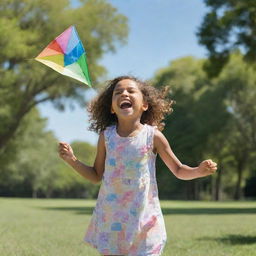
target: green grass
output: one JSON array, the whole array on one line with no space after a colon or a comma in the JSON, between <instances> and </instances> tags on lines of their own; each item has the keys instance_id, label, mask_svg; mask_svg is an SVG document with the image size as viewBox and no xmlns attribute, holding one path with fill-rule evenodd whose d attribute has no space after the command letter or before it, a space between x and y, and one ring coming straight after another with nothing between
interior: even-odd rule
<instances>
[{"instance_id":1,"label":"green grass","mask_svg":"<svg viewBox=\"0 0 256 256\"><path fill-rule=\"evenodd\" d=\"M83 243L83 237L91 216L95 201L83 200L49 199L20 199L0 198L0 256L33 256L53 256L95 256L99 255L96 251ZM256 202L194 202L172 201L161 201L168 235L168 241L164 251L163 256L256 256Z\"/></svg>"}]
</instances>

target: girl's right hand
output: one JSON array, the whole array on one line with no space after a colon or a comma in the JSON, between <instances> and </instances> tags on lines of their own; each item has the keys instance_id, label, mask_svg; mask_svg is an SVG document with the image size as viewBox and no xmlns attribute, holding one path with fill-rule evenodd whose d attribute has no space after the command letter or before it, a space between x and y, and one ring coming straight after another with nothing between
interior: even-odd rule
<instances>
[{"instance_id":1,"label":"girl's right hand","mask_svg":"<svg viewBox=\"0 0 256 256\"><path fill-rule=\"evenodd\" d=\"M69 162L67 161L74 160L72 161L76 160L76 157L74 155L73 151L71 147L68 143L63 142L59 142L59 147L58 152L59 150L59 155L63 160Z\"/></svg>"}]
</instances>

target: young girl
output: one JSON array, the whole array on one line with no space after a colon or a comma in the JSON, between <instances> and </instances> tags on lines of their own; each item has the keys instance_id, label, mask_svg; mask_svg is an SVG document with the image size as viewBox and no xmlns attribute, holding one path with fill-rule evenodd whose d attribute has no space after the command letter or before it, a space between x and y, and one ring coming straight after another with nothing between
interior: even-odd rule
<instances>
[{"instance_id":1,"label":"young girl","mask_svg":"<svg viewBox=\"0 0 256 256\"><path fill-rule=\"evenodd\" d=\"M197 167L193 168L181 163L173 153L167 140L161 131L163 125L161 122L166 114L171 112L172 101L165 99L165 92L159 91L153 87L133 77L127 76L122 76L111 81L106 88L91 104L89 108L91 115L91 129L100 133L98 142L97 153L94 166L88 166L79 161L75 156L71 147L62 141L59 145L59 155L80 174L87 179L94 183L102 181L95 209L84 240L104 255L152 256L161 254L166 242L166 233L164 221L159 202L157 185L155 173L155 161L157 153L173 174L180 179L188 180L213 174L217 168L217 164L210 160L205 160Z\"/></svg>"}]
</instances>

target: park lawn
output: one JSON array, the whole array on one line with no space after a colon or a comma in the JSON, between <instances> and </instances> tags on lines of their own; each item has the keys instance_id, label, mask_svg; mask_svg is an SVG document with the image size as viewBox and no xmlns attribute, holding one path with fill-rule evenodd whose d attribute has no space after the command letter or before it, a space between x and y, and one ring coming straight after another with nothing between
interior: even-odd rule
<instances>
[{"instance_id":1,"label":"park lawn","mask_svg":"<svg viewBox=\"0 0 256 256\"><path fill-rule=\"evenodd\" d=\"M95 202L91 200L71 199L34 199L0 198L0 255L3 256L42 256L83 256L95 256L99 255L95 250L84 244L83 237L91 216ZM212 202L160 201L164 215L168 236L168 240L164 251L163 256L256 256L256 202Z\"/></svg>"}]
</instances>

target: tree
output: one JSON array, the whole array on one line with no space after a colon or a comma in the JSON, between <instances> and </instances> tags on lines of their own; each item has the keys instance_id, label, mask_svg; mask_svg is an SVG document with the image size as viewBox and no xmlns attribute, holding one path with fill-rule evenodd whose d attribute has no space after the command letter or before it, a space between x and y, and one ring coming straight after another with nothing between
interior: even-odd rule
<instances>
[{"instance_id":1,"label":"tree","mask_svg":"<svg viewBox=\"0 0 256 256\"><path fill-rule=\"evenodd\" d=\"M216 81L216 86L225 87L227 92L225 101L228 110L232 117L230 121L228 139L229 153L233 158L233 167L237 174L237 176L234 194L234 199L239 200L242 195L242 188L245 182L246 176L246 171L248 170L251 159L251 155L256 152L256 108L254 103L256 99L256 90L255 85L256 81L255 70L253 66L248 64L243 61L243 56L238 52L231 54L230 59Z\"/></svg>"},{"instance_id":2,"label":"tree","mask_svg":"<svg viewBox=\"0 0 256 256\"><path fill-rule=\"evenodd\" d=\"M1 167L0 178L0 195L7 196L48 197L84 197L91 198L96 196L99 186L91 184L73 171L63 160L59 158L57 148L58 143L52 132L46 130L46 119L40 117L35 107L23 120L16 134L12 139L12 147L15 151L10 154L10 161L6 162L5 155L0 158ZM89 165L93 165L96 152L96 148L88 143L82 142L75 142L71 144L77 157Z\"/></svg>"},{"instance_id":3,"label":"tree","mask_svg":"<svg viewBox=\"0 0 256 256\"><path fill-rule=\"evenodd\" d=\"M83 105L85 102L83 94L86 87L80 85L74 80L64 77L34 61L33 58L54 38L72 24L76 25L81 39L85 44L87 52L92 79L96 83L98 78L105 72L105 68L98 64L98 61L107 50L115 51L115 42L124 43L127 35L127 20L124 16L117 13L117 10L104 0L81 0L79 7L73 8L68 0L57 0L53 1L49 0L2 0L0 7L0 74L1 78L0 83L0 144L1 155L20 125L23 118L29 111L42 102L50 101L60 110L64 108L67 99L74 100Z\"/></svg>"},{"instance_id":4,"label":"tree","mask_svg":"<svg viewBox=\"0 0 256 256\"><path fill-rule=\"evenodd\" d=\"M183 162L191 166L196 166L202 160L206 158L213 158L218 164L218 171L214 176L184 183L176 180L172 180L167 176L166 168L163 164L158 162L160 169L158 173L161 191L165 196L177 194L187 189L188 193L187 198L194 199L199 199L202 191L205 195L205 190L212 193L212 198L219 200L221 192L226 192L229 196L237 200L242 197L242 193L246 178L251 175L252 168L250 164L256 151L256 108L254 103L256 100L256 90L255 86L256 80L254 69L255 68L243 61L243 55L239 52L235 52L230 57L230 59L218 77L210 80L203 71L204 60L198 60L191 58L185 58L174 61L167 68L160 70L156 76L155 81L159 86L169 84L173 90L171 96L176 102L174 106L174 112L166 120L166 125L164 132L178 158Z\"/></svg>"},{"instance_id":5,"label":"tree","mask_svg":"<svg viewBox=\"0 0 256 256\"><path fill-rule=\"evenodd\" d=\"M11 161L6 162L5 155L0 156L1 167L0 178L1 195L30 196L37 197L38 191L42 191L46 194L50 194L53 188L59 180L59 172L56 167L59 160L57 154L57 140L52 133L53 132L46 131L46 119L41 118L36 108L34 108L22 121L14 137L12 137L12 147L9 148L16 150L9 153Z\"/></svg>"},{"instance_id":6,"label":"tree","mask_svg":"<svg viewBox=\"0 0 256 256\"><path fill-rule=\"evenodd\" d=\"M205 156L209 157L206 151L210 137L219 132L220 127L224 126L229 117L224 103L225 93L223 88L215 88L211 80L209 80L202 68L205 60L200 60L190 57L186 57L172 62L167 68L160 70L157 74L154 82L160 86L168 84L172 89L171 97L177 102L174 106L174 111L166 120L166 125L164 131L165 135L169 141L175 153L182 162L192 166L197 166L202 161ZM160 172L158 172L159 182L163 184L159 187L163 188L163 192L165 196L179 194L188 199L199 199L202 191L208 186L210 179L206 178L198 180L194 180L185 182L177 180L174 181L167 177L166 170L162 164L158 162ZM172 188L177 188L176 193ZM172 185L168 184L172 181ZM183 191L187 191L185 195Z\"/></svg>"},{"instance_id":7,"label":"tree","mask_svg":"<svg viewBox=\"0 0 256 256\"><path fill-rule=\"evenodd\" d=\"M208 13L206 14L197 34L199 39L199 43L205 46L209 53L209 60L205 63L205 68L210 76L215 76L219 74L225 64L227 64L231 53L239 47L244 52L244 56L247 61L255 62L256 58L256 22L255 18L256 14L256 2L253 0L242 1L226 0L203 0L209 9Z\"/></svg>"}]
</instances>

